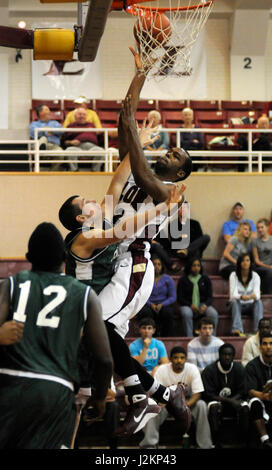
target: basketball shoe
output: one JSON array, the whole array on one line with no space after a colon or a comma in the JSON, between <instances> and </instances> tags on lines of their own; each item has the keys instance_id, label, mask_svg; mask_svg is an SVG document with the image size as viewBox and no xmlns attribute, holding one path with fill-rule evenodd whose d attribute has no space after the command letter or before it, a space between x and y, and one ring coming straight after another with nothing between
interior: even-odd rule
<instances>
[{"instance_id":1,"label":"basketball shoe","mask_svg":"<svg viewBox=\"0 0 272 470\"><path fill-rule=\"evenodd\" d=\"M166 408L169 413L180 423L182 435L189 429L191 422L191 412L189 407L187 406L185 396L185 390L182 384L177 385L169 386L166 390L163 397L166 402Z\"/></svg>"},{"instance_id":2,"label":"basketball shoe","mask_svg":"<svg viewBox=\"0 0 272 470\"><path fill-rule=\"evenodd\" d=\"M133 402L129 406L127 414L122 425L114 431L115 436L129 436L138 432L145 426L148 421L158 415L161 409L159 405L152 399L147 397L138 401L137 396L133 396Z\"/></svg>"}]
</instances>

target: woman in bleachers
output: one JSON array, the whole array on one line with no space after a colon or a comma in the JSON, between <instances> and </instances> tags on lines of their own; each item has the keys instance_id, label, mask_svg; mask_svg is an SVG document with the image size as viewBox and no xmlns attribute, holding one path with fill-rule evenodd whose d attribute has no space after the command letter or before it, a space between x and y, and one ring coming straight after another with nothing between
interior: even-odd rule
<instances>
[{"instance_id":1,"label":"woman in bleachers","mask_svg":"<svg viewBox=\"0 0 272 470\"><path fill-rule=\"evenodd\" d=\"M242 319L242 314L249 314L253 315L253 319L254 325L253 329L255 334L257 332L260 319L263 317L263 305L261 300L260 281L260 277L256 272L252 270L252 265L250 253L243 253L238 257L235 271L231 273L229 280L229 287L230 303L228 308L232 315L232 334L235 336L244 336L244 334Z\"/></svg>"},{"instance_id":2,"label":"woman in bleachers","mask_svg":"<svg viewBox=\"0 0 272 470\"><path fill-rule=\"evenodd\" d=\"M182 115L183 123L181 127L191 129L191 131L185 132L180 133L180 143L181 147L187 150L198 150L203 149L204 143L203 134L199 131L195 125L194 120L194 111L190 108L184 108L182 111Z\"/></svg>"},{"instance_id":3,"label":"woman in bleachers","mask_svg":"<svg viewBox=\"0 0 272 470\"><path fill-rule=\"evenodd\" d=\"M196 126L194 120L194 111L190 108L184 108L182 111L182 117L183 123L181 127L188 130L188 132L180 132L180 146L186 150L200 150L204 149L204 139L203 135ZM202 166L194 163L194 171L196 171ZM195 157L191 157L193 162L195 160L199 160L199 157L193 156Z\"/></svg>"},{"instance_id":4,"label":"woman in bleachers","mask_svg":"<svg viewBox=\"0 0 272 470\"><path fill-rule=\"evenodd\" d=\"M229 240L225 248L219 264L219 273L224 279L228 280L231 273L235 270L237 262L238 256L244 253L251 251L252 234L251 225L247 222L241 222L238 226L233 236Z\"/></svg>"},{"instance_id":5,"label":"woman in bleachers","mask_svg":"<svg viewBox=\"0 0 272 470\"><path fill-rule=\"evenodd\" d=\"M152 120L152 125L151 127L156 129L155 133L151 135L151 138L157 136L157 138L153 143L146 147L146 150L167 150L169 146L169 136L168 132L164 131L161 131L162 127L161 120L161 115L159 111L155 110L151 110L148 114L148 120L149 124Z\"/></svg>"},{"instance_id":6,"label":"woman in bleachers","mask_svg":"<svg viewBox=\"0 0 272 470\"><path fill-rule=\"evenodd\" d=\"M184 329L186 336L193 337L194 329L194 321L196 325L201 317L206 316L213 319L214 323L214 330L213 334L216 335L216 331L218 320L218 313L212 305L213 299L213 291L211 279L207 275L203 273L203 269L200 257L194 257L189 259L185 267L184 275L179 280L177 286L177 301L179 305Z\"/></svg>"}]
</instances>

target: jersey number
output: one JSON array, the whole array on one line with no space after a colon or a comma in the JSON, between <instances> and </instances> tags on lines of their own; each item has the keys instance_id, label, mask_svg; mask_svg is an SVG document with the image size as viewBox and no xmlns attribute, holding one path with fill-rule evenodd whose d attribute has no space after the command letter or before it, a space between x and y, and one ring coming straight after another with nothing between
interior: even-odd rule
<instances>
[{"instance_id":1,"label":"jersey number","mask_svg":"<svg viewBox=\"0 0 272 470\"><path fill-rule=\"evenodd\" d=\"M36 324L37 326L57 328L59 324L60 318L56 316L52 316L48 319L49 314L62 303L63 303L67 295L67 292L63 286L57 285L50 285L43 290L43 295L48 296L56 293L56 297L49 302L38 314ZM18 321L23 323L26 321L26 317L25 313L30 291L31 281L28 280L23 283L19 283L20 293L17 309L14 313L13 318Z\"/></svg>"},{"instance_id":2,"label":"jersey number","mask_svg":"<svg viewBox=\"0 0 272 470\"><path fill-rule=\"evenodd\" d=\"M147 193L136 185L130 187L128 191L124 194L124 192L122 198L123 202L131 204L131 205L136 212L137 210L137 204L139 204L143 202L147 196Z\"/></svg>"}]
</instances>

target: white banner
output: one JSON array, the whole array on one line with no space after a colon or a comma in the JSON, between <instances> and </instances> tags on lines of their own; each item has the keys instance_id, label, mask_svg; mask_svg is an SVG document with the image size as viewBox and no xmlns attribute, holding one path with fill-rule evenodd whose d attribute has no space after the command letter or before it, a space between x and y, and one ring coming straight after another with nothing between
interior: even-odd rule
<instances>
[{"instance_id":1,"label":"white banner","mask_svg":"<svg viewBox=\"0 0 272 470\"><path fill-rule=\"evenodd\" d=\"M6 53L2 53L1 51L0 56L0 74L1 78L0 97L1 106L0 121L0 129L8 129L8 99L9 95L8 78L8 71L9 67L8 62L8 54Z\"/></svg>"},{"instance_id":2,"label":"white banner","mask_svg":"<svg viewBox=\"0 0 272 470\"><path fill-rule=\"evenodd\" d=\"M72 61L32 60L32 99L67 99L71 100L81 95L91 98L99 99L102 98L102 78L100 60L99 50L95 62L79 62L77 56L76 52ZM54 25L47 23L39 24L39 28L45 28L49 27L54 28L59 27L73 29L73 26L69 24ZM33 28L38 27L37 25L32 25Z\"/></svg>"},{"instance_id":3,"label":"white banner","mask_svg":"<svg viewBox=\"0 0 272 470\"><path fill-rule=\"evenodd\" d=\"M169 76L162 80L154 78L147 79L141 93L141 99L148 99L170 100L189 99L206 99L206 64L205 41L205 32L203 29L193 47L191 57L192 74L188 76L177 77L173 76Z\"/></svg>"}]
</instances>

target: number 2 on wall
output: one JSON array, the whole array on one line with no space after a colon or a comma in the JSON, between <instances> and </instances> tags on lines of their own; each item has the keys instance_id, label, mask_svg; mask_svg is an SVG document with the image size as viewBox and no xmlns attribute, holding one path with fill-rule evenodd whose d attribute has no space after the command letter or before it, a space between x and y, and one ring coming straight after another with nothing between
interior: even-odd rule
<instances>
[{"instance_id":1,"label":"number 2 on wall","mask_svg":"<svg viewBox=\"0 0 272 470\"><path fill-rule=\"evenodd\" d=\"M252 67L252 59L249 57L245 57L244 60L244 69L251 69Z\"/></svg>"},{"instance_id":2,"label":"number 2 on wall","mask_svg":"<svg viewBox=\"0 0 272 470\"><path fill-rule=\"evenodd\" d=\"M43 293L45 296L53 294L56 294L56 297L49 302L38 314L36 324L37 326L57 328L59 324L60 318L56 316L48 317L51 312L62 303L63 303L67 295L67 292L63 286L57 285L50 285L43 290ZM13 315L13 319L20 322L26 322L26 317L25 312L28 300L31 284L29 280L19 284L20 292L17 308Z\"/></svg>"}]
</instances>

